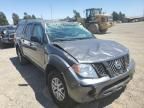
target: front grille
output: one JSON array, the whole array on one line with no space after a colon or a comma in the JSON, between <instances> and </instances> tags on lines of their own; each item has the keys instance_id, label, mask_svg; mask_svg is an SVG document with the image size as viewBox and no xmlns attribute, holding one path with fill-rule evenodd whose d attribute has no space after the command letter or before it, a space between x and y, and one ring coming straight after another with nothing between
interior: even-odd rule
<instances>
[{"instance_id":1,"label":"front grille","mask_svg":"<svg viewBox=\"0 0 144 108\"><path fill-rule=\"evenodd\" d=\"M129 61L129 55L128 54L125 56L124 57L126 68L128 67L130 59Z\"/></svg>"},{"instance_id":2,"label":"front grille","mask_svg":"<svg viewBox=\"0 0 144 108\"><path fill-rule=\"evenodd\" d=\"M14 38L14 37L13 33L12 35L9 35L9 38Z\"/></svg>"},{"instance_id":3,"label":"front grille","mask_svg":"<svg viewBox=\"0 0 144 108\"><path fill-rule=\"evenodd\" d=\"M107 76L106 69L104 65L100 63L96 63L98 64L94 64L94 66L99 77L102 77Z\"/></svg>"},{"instance_id":4,"label":"front grille","mask_svg":"<svg viewBox=\"0 0 144 108\"><path fill-rule=\"evenodd\" d=\"M123 73L126 72L126 68L125 61L124 57L122 57L120 58L115 60L109 61L108 60L108 64L110 69L110 73L111 77L113 77L118 76L118 75Z\"/></svg>"},{"instance_id":5,"label":"front grille","mask_svg":"<svg viewBox=\"0 0 144 108\"><path fill-rule=\"evenodd\" d=\"M129 56L127 55L124 56L114 60L108 61L106 61L105 65L102 63L98 63L94 64L94 68L95 68L97 73L99 76L100 77L107 76L107 75L111 77L113 77L117 76L126 72L129 62Z\"/></svg>"}]
</instances>

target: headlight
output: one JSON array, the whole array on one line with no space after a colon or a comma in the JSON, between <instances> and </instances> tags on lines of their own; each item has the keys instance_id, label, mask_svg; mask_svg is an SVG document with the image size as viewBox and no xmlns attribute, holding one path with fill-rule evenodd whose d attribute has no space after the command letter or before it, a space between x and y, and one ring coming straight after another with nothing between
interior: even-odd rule
<instances>
[{"instance_id":1,"label":"headlight","mask_svg":"<svg viewBox=\"0 0 144 108\"><path fill-rule=\"evenodd\" d=\"M98 78L97 74L93 67L89 64L81 64L77 65L79 64L74 64L72 67L75 72L80 76L86 78Z\"/></svg>"},{"instance_id":2,"label":"headlight","mask_svg":"<svg viewBox=\"0 0 144 108\"><path fill-rule=\"evenodd\" d=\"M2 32L6 35L9 33L7 32L9 31L5 30Z\"/></svg>"}]
</instances>

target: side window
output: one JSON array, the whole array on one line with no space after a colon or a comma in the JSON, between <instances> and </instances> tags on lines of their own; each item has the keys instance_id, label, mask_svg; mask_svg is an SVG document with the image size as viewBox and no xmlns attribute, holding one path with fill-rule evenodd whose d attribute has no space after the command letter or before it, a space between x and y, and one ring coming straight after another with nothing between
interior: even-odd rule
<instances>
[{"instance_id":1,"label":"side window","mask_svg":"<svg viewBox=\"0 0 144 108\"><path fill-rule=\"evenodd\" d=\"M38 37L39 40L42 40L43 36L43 30L41 25L37 24L35 26L34 24L33 35L34 37Z\"/></svg>"},{"instance_id":2,"label":"side window","mask_svg":"<svg viewBox=\"0 0 144 108\"><path fill-rule=\"evenodd\" d=\"M33 25L31 24L27 24L25 31L25 38L29 40L30 40L30 38L32 35L32 29Z\"/></svg>"}]
</instances>

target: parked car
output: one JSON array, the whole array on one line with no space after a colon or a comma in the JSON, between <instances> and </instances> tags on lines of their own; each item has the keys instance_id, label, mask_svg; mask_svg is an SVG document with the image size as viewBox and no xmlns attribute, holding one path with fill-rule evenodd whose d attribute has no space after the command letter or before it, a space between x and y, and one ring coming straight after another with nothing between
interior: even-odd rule
<instances>
[{"instance_id":1,"label":"parked car","mask_svg":"<svg viewBox=\"0 0 144 108\"><path fill-rule=\"evenodd\" d=\"M75 102L80 103L89 102L98 99L103 98L125 87L132 78L133 74L135 70L135 65L134 60L130 58L129 50L122 45L113 41L108 40L104 40L98 39L81 25L77 23L71 22L47 21L38 19L34 20L23 20L18 24L18 28L16 32L16 50L20 64L24 64L28 62L25 61L29 60L42 70L45 74L46 84L52 97L56 103L64 108L68 108L74 104Z\"/></svg>"},{"instance_id":2,"label":"parked car","mask_svg":"<svg viewBox=\"0 0 144 108\"><path fill-rule=\"evenodd\" d=\"M0 26L0 41L2 37L2 35L3 31L2 33L3 29L3 26Z\"/></svg>"},{"instance_id":3,"label":"parked car","mask_svg":"<svg viewBox=\"0 0 144 108\"><path fill-rule=\"evenodd\" d=\"M7 25L9 26L4 26L0 27L0 41L2 45L4 45L9 44L14 45L14 38L16 27L15 26Z\"/></svg>"}]
</instances>

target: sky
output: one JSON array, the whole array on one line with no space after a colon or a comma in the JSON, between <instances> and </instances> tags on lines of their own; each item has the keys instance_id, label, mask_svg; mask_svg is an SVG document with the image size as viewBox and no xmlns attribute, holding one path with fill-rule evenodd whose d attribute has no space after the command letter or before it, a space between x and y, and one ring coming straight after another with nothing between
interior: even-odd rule
<instances>
[{"instance_id":1,"label":"sky","mask_svg":"<svg viewBox=\"0 0 144 108\"><path fill-rule=\"evenodd\" d=\"M103 8L103 11L107 13L107 14L111 14L113 11L117 11L117 12L121 11L127 15L128 17L135 16L140 16L144 15L144 0L0 0L0 11L4 12L10 24L12 24L13 23L12 18L12 14L13 12L17 13L20 17L20 18L24 18L23 17L24 12L27 12L29 14L33 14L38 17L42 17L45 19L51 19L52 16L52 20L53 19L57 19L64 18L67 16L73 17L73 11L74 9L80 12L81 16L85 17L84 10L88 8ZM52 12L52 15L51 14Z\"/></svg>"}]
</instances>

